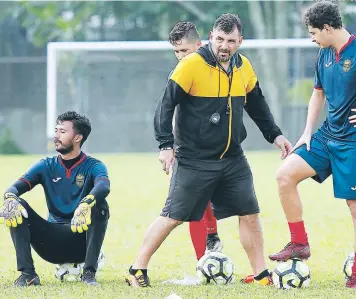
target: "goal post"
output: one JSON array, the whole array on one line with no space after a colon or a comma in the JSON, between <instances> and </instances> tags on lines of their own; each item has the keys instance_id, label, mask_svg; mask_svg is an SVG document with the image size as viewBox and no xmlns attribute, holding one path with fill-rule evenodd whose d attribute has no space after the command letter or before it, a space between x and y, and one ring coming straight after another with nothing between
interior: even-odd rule
<instances>
[{"instance_id":1,"label":"goal post","mask_svg":"<svg viewBox=\"0 0 356 299\"><path fill-rule=\"evenodd\" d=\"M174 62L174 55L171 51L171 45L166 41L107 41L105 42L52 42L47 45L47 111L46 130L48 139L53 138L55 121L58 113L63 112L58 110L58 105L63 99L58 96L61 88L58 83L59 79L59 74L66 76L59 71L62 64L60 57L66 53L68 56L73 55L87 55L90 53L98 53L96 60L110 61L111 58L112 63L117 63L118 69L121 63L125 62L125 59L134 59L134 55L141 55L142 52L159 53L165 52L172 56ZM256 39L244 40L239 50L243 52L254 51L258 50L275 51L281 49L302 49L315 48L316 46L309 38L296 38L294 39ZM128 54L120 58L118 55L110 58L106 57L107 53L124 53ZM80 97L81 104L77 103L77 107L83 107L86 95L84 92ZM91 83L85 82L86 87L81 90L91 87ZM103 78L102 85L111 78ZM278 63L278 58L276 53L276 63ZM101 106L98 103L97 112ZM80 83L72 82L74 85ZM209 42L205 40L203 44ZM145 65L144 60L141 65ZM126 68L121 71L126 72ZM163 87L165 82L161 82ZM167 69L167 73L171 70ZM88 91L89 95L92 92ZM79 65L82 61L80 59ZM70 110L72 107L68 107Z\"/></svg>"}]
</instances>

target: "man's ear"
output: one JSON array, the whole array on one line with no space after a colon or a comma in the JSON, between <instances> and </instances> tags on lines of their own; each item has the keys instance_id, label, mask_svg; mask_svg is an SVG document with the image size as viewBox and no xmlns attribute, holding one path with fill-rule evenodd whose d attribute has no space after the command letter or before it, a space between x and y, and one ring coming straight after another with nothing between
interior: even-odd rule
<instances>
[{"instance_id":1,"label":"man's ear","mask_svg":"<svg viewBox=\"0 0 356 299\"><path fill-rule=\"evenodd\" d=\"M325 24L324 26L324 30L325 29L327 33L331 33L332 31L332 27L329 25Z\"/></svg>"},{"instance_id":2,"label":"man's ear","mask_svg":"<svg viewBox=\"0 0 356 299\"><path fill-rule=\"evenodd\" d=\"M83 138L84 137L80 134L79 134L75 136L75 142L80 143Z\"/></svg>"}]
</instances>

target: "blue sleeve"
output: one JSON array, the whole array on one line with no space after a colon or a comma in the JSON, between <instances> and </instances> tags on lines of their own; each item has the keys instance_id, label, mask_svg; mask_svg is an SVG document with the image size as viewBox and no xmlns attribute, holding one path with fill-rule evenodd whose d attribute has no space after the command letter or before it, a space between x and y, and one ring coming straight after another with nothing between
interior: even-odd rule
<instances>
[{"instance_id":1,"label":"blue sleeve","mask_svg":"<svg viewBox=\"0 0 356 299\"><path fill-rule=\"evenodd\" d=\"M314 82L314 88L319 90L323 89L319 74L319 68L321 60L321 51L319 51L319 52L315 67Z\"/></svg>"},{"instance_id":2,"label":"blue sleeve","mask_svg":"<svg viewBox=\"0 0 356 299\"><path fill-rule=\"evenodd\" d=\"M45 165L44 160L41 160L38 162L29 169L20 179L21 180L25 181L28 185L31 191L36 185L41 183L45 168Z\"/></svg>"},{"instance_id":3,"label":"blue sleeve","mask_svg":"<svg viewBox=\"0 0 356 299\"><path fill-rule=\"evenodd\" d=\"M107 196L110 192L110 183L106 166L102 163L100 162L93 168L92 173L92 177L94 182L94 186L90 192L89 193L89 194L94 195L95 199L99 202L106 198Z\"/></svg>"},{"instance_id":4,"label":"blue sleeve","mask_svg":"<svg viewBox=\"0 0 356 299\"><path fill-rule=\"evenodd\" d=\"M29 185L25 180L19 179L13 185L8 188L6 192L10 192L15 194L16 196L20 196L30 190L30 186Z\"/></svg>"},{"instance_id":5,"label":"blue sleeve","mask_svg":"<svg viewBox=\"0 0 356 299\"><path fill-rule=\"evenodd\" d=\"M94 184L99 180L100 180L104 179L109 180L108 176L108 172L106 166L101 162L100 162L96 164L92 170L92 178L94 182Z\"/></svg>"}]
</instances>

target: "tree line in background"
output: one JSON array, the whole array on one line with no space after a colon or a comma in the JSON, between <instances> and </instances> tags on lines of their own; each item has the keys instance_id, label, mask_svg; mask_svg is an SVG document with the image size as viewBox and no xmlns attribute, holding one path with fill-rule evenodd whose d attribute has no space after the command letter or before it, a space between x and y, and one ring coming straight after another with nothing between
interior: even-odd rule
<instances>
[{"instance_id":1,"label":"tree line in background","mask_svg":"<svg viewBox=\"0 0 356 299\"><path fill-rule=\"evenodd\" d=\"M166 40L169 32L176 22L182 20L188 20L196 23L203 38L207 38L209 32L216 17L225 12L237 13L242 19L244 27L243 35L247 38L273 38L294 37L297 33L296 28L302 25L301 19L302 11L312 1L183 1L178 0L174 1L83 1L40 2L32 1L15 2L9 1L0 1L0 21L16 20L29 41L38 47L43 47L49 41L73 40L77 41L98 40ZM307 33L302 30L303 37Z\"/></svg>"}]
</instances>

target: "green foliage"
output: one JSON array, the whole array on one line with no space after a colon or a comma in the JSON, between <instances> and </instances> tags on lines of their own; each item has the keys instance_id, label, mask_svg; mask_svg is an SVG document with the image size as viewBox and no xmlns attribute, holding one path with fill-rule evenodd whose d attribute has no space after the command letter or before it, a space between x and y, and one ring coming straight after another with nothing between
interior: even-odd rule
<instances>
[{"instance_id":1,"label":"green foliage","mask_svg":"<svg viewBox=\"0 0 356 299\"><path fill-rule=\"evenodd\" d=\"M296 105L304 104L308 104L313 88L313 79L309 78L305 78L303 79L297 80L293 86L288 90L288 100L293 104L298 104Z\"/></svg>"},{"instance_id":2,"label":"green foliage","mask_svg":"<svg viewBox=\"0 0 356 299\"><path fill-rule=\"evenodd\" d=\"M83 30L83 25L95 12L98 5L94 2L66 2L62 1L56 2L40 2L24 1L19 3L16 14L22 26L26 28L30 29L32 43L38 47L44 46L48 41L63 40L75 40L75 35ZM64 12L69 12L68 17L64 17Z\"/></svg>"},{"instance_id":3,"label":"green foliage","mask_svg":"<svg viewBox=\"0 0 356 299\"><path fill-rule=\"evenodd\" d=\"M0 135L0 154L10 155L11 154L24 154L24 152L16 143L12 137L11 131L9 128L5 128L3 131L2 135Z\"/></svg>"},{"instance_id":4,"label":"green foliage","mask_svg":"<svg viewBox=\"0 0 356 299\"><path fill-rule=\"evenodd\" d=\"M225 12L237 13L243 21L244 28L243 33L246 38L252 38L256 33L253 28L250 13L251 7L247 1L135 1L23 1L7 5L7 9L0 12L0 19L6 15L18 19L21 25L26 28L32 43L38 47L42 47L51 41L84 41L89 39L88 34L89 24L92 17L96 17L99 22L94 30L100 34L100 40L111 39L106 37L107 27L106 22L110 19L116 22L112 28L120 40L166 40L169 32L176 22L183 20L195 22L203 39L207 39L215 18ZM276 20L273 16L276 12L269 3L260 3L263 12L263 21L266 28L276 27ZM295 2L287 2L286 9L292 12ZM276 32L270 29L266 37L276 37ZM269 13L265 14L268 9Z\"/></svg>"}]
</instances>

